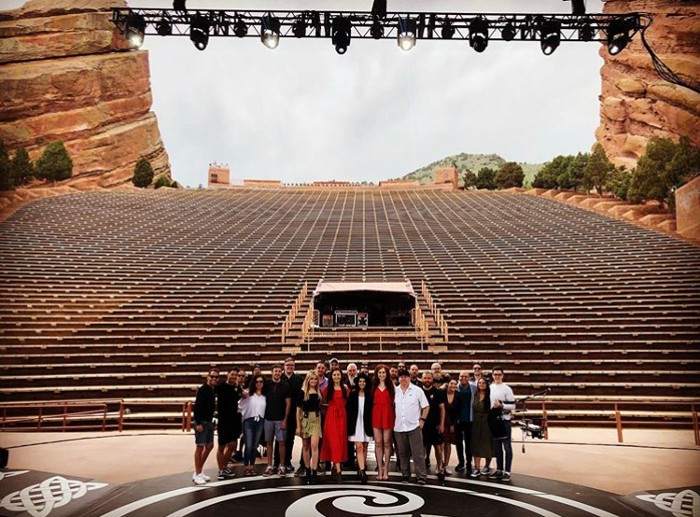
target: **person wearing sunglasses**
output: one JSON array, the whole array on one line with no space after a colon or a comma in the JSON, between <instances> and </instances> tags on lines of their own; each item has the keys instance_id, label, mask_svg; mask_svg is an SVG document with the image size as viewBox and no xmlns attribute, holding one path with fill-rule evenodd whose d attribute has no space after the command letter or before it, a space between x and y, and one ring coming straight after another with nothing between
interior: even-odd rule
<instances>
[{"instance_id":1,"label":"person wearing sunglasses","mask_svg":"<svg viewBox=\"0 0 700 517\"><path fill-rule=\"evenodd\" d=\"M194 456L195 470L193 477L193 482L198 485L202 485L211 480L203 471L204 465L214 446L214 416L216 408L215 386L218 382L220 373L218 369L211 369L209 372L205 382L198 388L194 406L193 419L195 434L195 443L196 447Z\"/></svg>"},{"instance_id":2,"label":"person wearing sunglasses","mask_svg":"<svg viewBox=\"0 0 700 517\"><path fill-rule=\"evenodd\" d=\"M244 460L245 469L244 472L246 476L252 476L256 473L254 467L257 448L263 432L264 426L264 417L266 409L266 397L264 392L265 382L264 375L258 374L252 377L249 386L241 392L242 398L238 401L238 406L243 422L243 429L245 445Z\"/></svg>"}]
</instances>

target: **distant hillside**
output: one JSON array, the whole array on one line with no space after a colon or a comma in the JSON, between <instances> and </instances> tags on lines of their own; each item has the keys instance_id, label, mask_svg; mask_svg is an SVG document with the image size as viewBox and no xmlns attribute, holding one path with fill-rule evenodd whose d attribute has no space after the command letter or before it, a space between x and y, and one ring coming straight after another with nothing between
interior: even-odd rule
<instances>
[{"instance_id":1,"label":"distant hillside","mask_svg":"<svg viewBox=\"0 0 700 517\"><path fill-rule=\"evenodd\" d=\"M482 167L487 167L497 170L507 161L497 154L478 154L462 153L460 154L447 157L420 168L404 176L404 179L416 179L424 184L432 182L435 168L450 166L455 163L460 173L468 169L477 174ZM532 182L537 172L541 169L544 164L540 164L520 163L525 174L525 184L527 185Z\"/></svg>"}]
</instances>

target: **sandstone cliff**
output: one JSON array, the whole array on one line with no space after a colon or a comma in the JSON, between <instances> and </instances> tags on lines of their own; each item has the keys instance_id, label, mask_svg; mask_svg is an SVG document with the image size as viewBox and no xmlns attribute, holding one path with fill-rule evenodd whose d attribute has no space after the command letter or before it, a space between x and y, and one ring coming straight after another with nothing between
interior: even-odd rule
<instances>
[{"instance_id":1,"label":"sandstone cliff","mask_svg":"<svg viewBox=\"0 0 700 517\"><path fill-rule=\"evenodd\" d=\"M686 88L671 84L661 79L655 70L638 34L630 45L617 56L610 56L605 46L600 52L606 62L602 69L601 124L596 133L597 140L602 144L611 160L618 164L633 168L645 149L647 141L653 136L677 138L682 135L688 135L695 145L700 145L700 95ZM654 15L654 22L646 34L647 40L658 56L685 81L700 83L700 0L604 0L604 13L645 12Z\"/></svg>"},{"instance_id":2,"label":"sandstone cliff","mask_svg":"<svg viewBox=\"0 0 700 517\"><path fill-rule=\"evenodd\" d=\"M156 174L170 174L169 160L161 139L155 115L150 110L152 102L147 52L131 50L111 21L110 7L126 7L125 0L31 0L20 9L0 12L0 135L9 150L24 145L35 159L47 144L58 139L63 140L74 162L74 178L65 182L78 188L111 187L129 182L137 159L143 155L150 159Z\"/></svg>"}]
</instances>

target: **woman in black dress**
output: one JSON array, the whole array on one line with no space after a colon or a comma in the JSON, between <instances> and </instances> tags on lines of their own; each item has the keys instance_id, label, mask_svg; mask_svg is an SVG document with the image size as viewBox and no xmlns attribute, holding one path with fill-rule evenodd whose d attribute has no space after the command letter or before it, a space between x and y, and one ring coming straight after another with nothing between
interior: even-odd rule
<instances>
[{"instance_id":1,"label":"woman in black dress","mask_svg":"<svg viewBox=\"0 0 700 517\"><path fill-rule=\"evenodd\" d=\"M369 383L369 378L365 373L361 373L354 379L355 387L349 395L346 403L348 439L355 444L356 455L358 464L358 476L362 484L367 484L366 466L367 450L368 442L372 440L373 433L372 424L372 403L370 391L368 387Z\"/></svg>"},{"instance_id":2,"label":"woman in black dress","mask_svg":"<svg viewBox=\"0 0 700 517\"><path fill-rule=\"evenodd\" d=\"M484 466L488 465L493 454L492 437L488 422L489 412L491 404L490 399L490 389L486 379L482 377L478 381L477 386L478 390L473 402L474 418L472 426L472 449L474 460L474 468L470 477L476 478L483 474L480 470L481 462L481 458L485 459Z\"/></svg>"}]
</instances>

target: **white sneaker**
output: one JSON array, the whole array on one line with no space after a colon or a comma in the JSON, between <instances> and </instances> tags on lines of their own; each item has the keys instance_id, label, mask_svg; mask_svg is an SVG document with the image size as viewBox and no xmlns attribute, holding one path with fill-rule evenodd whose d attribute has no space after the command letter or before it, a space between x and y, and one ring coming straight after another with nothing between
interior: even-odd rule
<instances>
[{"instance_id":1,"label":"white sneaker","mask_svg":"<svg viewBox=\"0 0 700 517\"><path fill-rule=\"evenodd\" d=\"M206 481L203 475L199 474L201 475L195 475L193 478L193 482L197 485L202 485L206 484Z\"/></svg>"},{"instance_id":2,"label":"white sneaker","mask_svg":"<svg viewBox=\"0 0 700 517\"><path fill-rule=\"evenodd\" d=\"M206 482L207 482L211 481L211 477L207 475L203 472L201 475L205 481Z\"/></svg>"}]
</instances>

